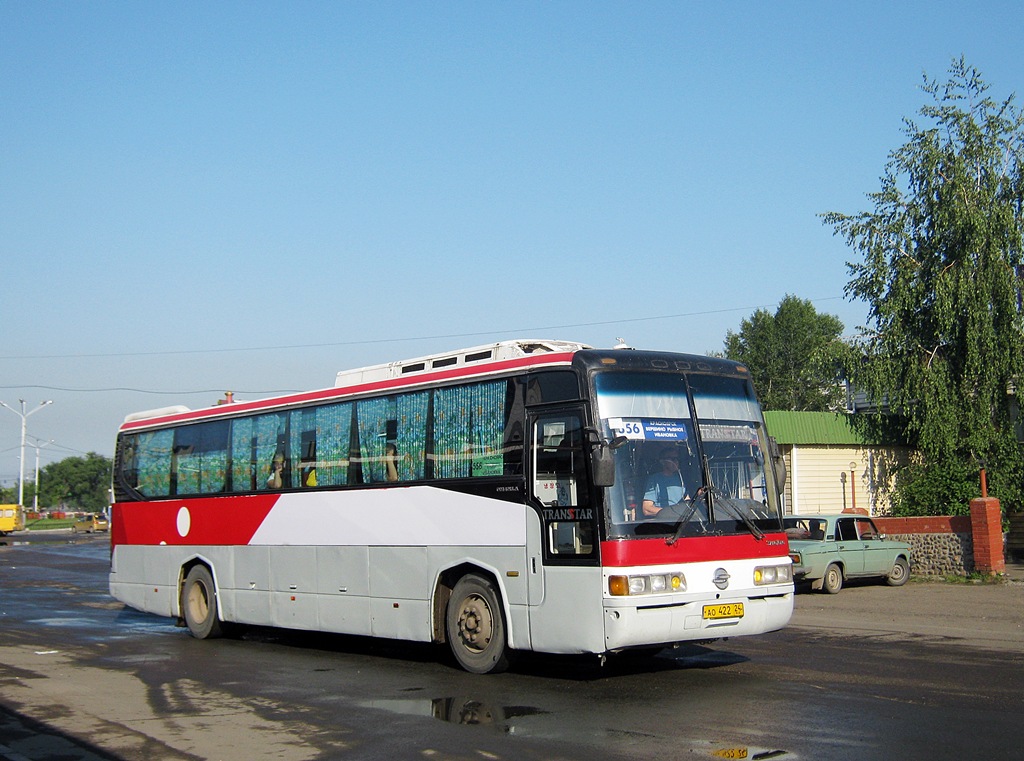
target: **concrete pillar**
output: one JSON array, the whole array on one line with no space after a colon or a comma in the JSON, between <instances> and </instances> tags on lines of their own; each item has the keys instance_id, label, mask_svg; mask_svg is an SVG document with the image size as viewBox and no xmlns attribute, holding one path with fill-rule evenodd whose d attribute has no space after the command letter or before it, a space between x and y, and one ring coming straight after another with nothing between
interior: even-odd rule
<instances>
[{"instance_id":1,"label":"concrete pillar","mask_svg":"<svg viewBox=\"0 0 1024 761\"><path fill-rule=\"evenodd\" d=\"M981 574L992 575L1005 573L1005 560L1003 554L1003 542L1001 509L999 500L995 498L981 497L970 501L970 512L974 550L975 571Z\"/></svg>"}]
</instances>

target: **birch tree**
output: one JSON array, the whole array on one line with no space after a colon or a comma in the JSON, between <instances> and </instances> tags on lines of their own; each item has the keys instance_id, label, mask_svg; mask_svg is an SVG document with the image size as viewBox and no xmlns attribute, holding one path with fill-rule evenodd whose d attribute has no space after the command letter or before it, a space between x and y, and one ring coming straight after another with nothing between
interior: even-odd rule
<instances>
[{"instance_id":1,"label":"birch tree","mask_svg":"<svg viewBox=\"0 0 1024 761\"><path fill-rule=\"evenodd\" d=\"M868 195L873 208L855 215L829 211L822 216L862 259L848 264L847 296L867 302L869 318L845 367L848 377L899 420L907 437L923 454L923 464L902 474L895 505L905 514L965 512L965 498L978 495L979 468L986 467L993 495L1019 509L1024 475L1018 432L1017 393L1024 393L1021 288L1024 217L1024 120L1012 97L995 101L978 71L962 59L954 60L944 83L924 79L923 90L931 100L920 111L920 121L905 120L906 144L890 153L879 190Z\"/></svg>"}]
</instances>

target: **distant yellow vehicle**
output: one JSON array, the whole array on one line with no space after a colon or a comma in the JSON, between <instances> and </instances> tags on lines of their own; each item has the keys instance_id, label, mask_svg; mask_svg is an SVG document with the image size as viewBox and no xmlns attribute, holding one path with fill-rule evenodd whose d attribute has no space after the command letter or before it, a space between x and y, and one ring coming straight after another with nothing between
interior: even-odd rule
<instances>
[{"instance_id":1,"label":"distant yellow vehicle","mask_svg":"<svg viewBox=\"0 0 1024 761\"><path fill-rule=\"evenodd\" d=\"M25 526L24 519L24 513L20 505L14 504L0 504L0 536L3 536L14 531L19 531L24 530Z\"/></svg>"},{"instance_id":2,"label":"distant yellow vehicle","mask_svg":"<svg viewBox=\"0 0 1024 761\"><path fill-rule=\"evenodd\" d=\"M76 520L71 529L74 534L79 532L90 533L104 531L109 531L109 521L104 517L100 515L91 515Z\"/></svg>"}]
</instances>

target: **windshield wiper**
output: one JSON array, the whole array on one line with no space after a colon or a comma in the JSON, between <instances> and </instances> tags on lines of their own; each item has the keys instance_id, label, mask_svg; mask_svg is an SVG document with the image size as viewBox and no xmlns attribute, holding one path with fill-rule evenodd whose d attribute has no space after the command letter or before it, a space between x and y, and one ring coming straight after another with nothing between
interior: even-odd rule
<instances>
[{"instance_id":1,"label":"windshield wiper","mask_svg":"<svg viewBox=\"0 0 1024 761\"><path fill-rule=\"evenodd\" d=\"M732 499L721 493L715 490L715 509L722 508L724 513L728 507L728 513L742 522L748 530L757 540L761 540L765 535L763 531L750 518Z\"/></svg>"},{"instance_id":2,"label":"windshield wiper","mask_svg":"<svg viewBox=\"0 0 1024 761\"><path fill-rule=\"evenodd\" d=\"M674 544L683 534L690 520L697 510L699 501L703 501L707 505L705 498L707 491L705 488L701 488L690 502L686 510L677 521L674 527L673 535L666 539L666 544L670 546ZM704 521L701 521L702 526Z\"/></svg>"}]
</instances>

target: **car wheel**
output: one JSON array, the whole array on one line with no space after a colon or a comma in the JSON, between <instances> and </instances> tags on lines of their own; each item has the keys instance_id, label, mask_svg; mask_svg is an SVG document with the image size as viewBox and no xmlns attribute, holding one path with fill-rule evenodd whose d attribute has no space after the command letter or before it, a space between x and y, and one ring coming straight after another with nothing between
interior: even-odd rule
<instances>
[{"instance_id":1,"label":"car wheel","mask_svg":"<svg viewBox=\"0 0 1024 761\"><path fill-rule=\"evenodd\" d=\"M198 639L216 638L222 636L223 632L219 614L214 580L209 570L204 565L196 565L191 569L186 577L182 593L181 607L185 622L192 636Z\"/></svg>"},{"instance_id":2,"label":"car wheel","mask_svg":"<svg viewBox=\"0 0 1024 761\"><path fill-rule=\"evenodd\" d=\"M841 568L835 564L830 564L826 569L824 574L822 587L824 591L830 594L836 594L842 589L843 583L843 574Z\"/></svg>"},{"instance_id":3,"label":"car wheel","mask_svg":"<svg viewBox=\"0 0 1024 761\"><path fill-rule=\"evenodd\" d=\"M902 586L907 582L910 572L909 564L906 559L901 557L896 559L892 569L886 578L886 583L891 586Z\"/></svg>"},{"instance_id":4,"label":"car wheel","mask_svg":"<svg viewBox=\"0 0 1024 761\"><path fill-rule=\"evenodd\" d=\"M479 576L470 574L464 577L455 585L448 605L446 619L446 633L450 647L460 666L471 673L483 674L503 671L509 666L509 650L507 646L505 624L498 594L491 582Z\"/></svg>"}]
</instances>

